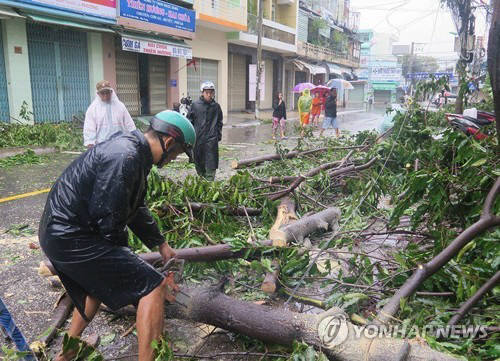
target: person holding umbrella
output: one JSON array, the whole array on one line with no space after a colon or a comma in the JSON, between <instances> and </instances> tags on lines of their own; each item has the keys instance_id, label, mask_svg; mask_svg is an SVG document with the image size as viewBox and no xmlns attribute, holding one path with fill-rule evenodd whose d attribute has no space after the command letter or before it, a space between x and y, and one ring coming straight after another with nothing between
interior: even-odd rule
<instances>
[{"instance_id":1,"label":"person holding umbrella","mask_svg":"<svg viewBox=\"0 0 500 361\"><path fill-rule=\"evenodd\" d=\"M310 90L306 88L302 91L302 95L299 97L298 102L298 107L301 126L301 136L305 135L304 134L304 129L309 123L309 116L311 111L312 103L312 98L310 95Z\"/></svg>"},{"instance_id":2,"label":"person holding umbrella","mask_svg":"<svg viewBox=\"0 0 500 361\"><path fill-rule=\"evenodd\" d=\"M340 135L337 118L337 88L331 87L330 94L325 103L325 115L324 119L320 133L320 137L322 136L325 129L334 128L338 138Z\"/></svg>"},{"instance_id":3,"label":"person holding umbrella","mask_svg":"<svg viewBox=\"0 0 500 361\"><path fill-rule=\"evenodd\" d=\"M314 96L312 100L312 104L311 113L312 117L311 122L315 128L318 126L319 120L321 113L323 102L323 100L319 92L313 92Z\"/></svg>"}]
</instances>

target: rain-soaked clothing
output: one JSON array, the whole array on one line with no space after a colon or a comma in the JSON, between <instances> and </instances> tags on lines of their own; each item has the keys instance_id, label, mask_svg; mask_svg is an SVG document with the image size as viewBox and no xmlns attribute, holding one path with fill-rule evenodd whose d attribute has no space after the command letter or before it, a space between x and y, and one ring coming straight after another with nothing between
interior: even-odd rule
<instances>
[{"instance_id":1,"label":"rain-soaked clothing","mask_svg":"<svg viewBox=\"0 0 500 361\"><path fill-rule=\"evenodd\" d=\"M312 98L310 95L310 91L309 89L305 89L302 93L297 102L301 124L305 125L309 123L309 113L311 112L312 102Z\"/></svg>"},{"instance_id":2,"label":"rain-soaked clothing","mask_svg":"<svg viewBox=\"0 0 500 361\"><path fill-rule=\"evenodd\" d=\"M93 147L71 163L56 181L49 194L39 227L39 238L41 247L52 263L69 295L84 318L85 297L89 295L101 301L112 309L117 309L129 304L135 304L159 285L163 279L162 275L128 249L128 228L133 232L150 248L162 244L164 239L144 202L147 188L147 178L153 163L152 153L148 143L143 134L136 130L130 133L117 133L109 140Z\"/></svg>"},{"instance_id":3,"label":"rain-soaked clothing","mask_svg":"<svg viewBox=\"0 0 500 361\"><path fill-rule=\"evenodd\" d=\"M111 99L110 102L103 102L97 93L96 96L87 110L85 117L83 134L84 136L84 144L85 146L97 144L107 140L115 133L121 131L126 131L130 132L136 129L135 125L128 111L123 103L119 100L114 91L112 91Z\"/></svg>"},{"instance_id":4,"label":"rain-soaked clothing","mask_svg":"<svg viewBox=\"0 0 500 361\"><path fill-rule=\"evenodd\" d=\"M207 102L201 97L193 103L188 117L192 122L196 132L196 142L194 148L194 162L199 175L205 177L207 176L207 172L211 174L218 168L219 157L218 154L218 143L222 138L223 116L222 110L219 104L214 100Z\"/></svg>"}]
</instances>

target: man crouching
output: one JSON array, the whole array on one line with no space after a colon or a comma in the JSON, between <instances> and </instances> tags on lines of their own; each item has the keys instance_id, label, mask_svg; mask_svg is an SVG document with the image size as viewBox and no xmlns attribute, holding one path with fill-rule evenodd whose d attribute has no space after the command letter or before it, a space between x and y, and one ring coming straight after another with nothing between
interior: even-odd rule
<instances>
[{"instance_id":1,"label":"man crouching","mask_svg":"<svg viewBox=\"0 0 500 361\"><path fill-rule=\"evenodd\" d=\"M78 338L96 313L101 302L114 310L130 304L137 305L137 327L139 347L139 361L153 360L152 340L158 340L163 331L164 301L172 296L167 293L165 277L131 251L128 247L128 228L140 238L150 249L158 245L160 253L165 261L175 256L175 252L165 241L157 225L145 204L147 177L153 165L161 167L174 159L183 152L190 153L195 141L195 131L190 122L177 112L163 111L154 117L148 130L143 134L136 130L129 133L117 133L111 139L93 147L71 163L57 180L49 193L39 228L39 238L41 247L52 263L76 308L74 312L68 334ZM57 361L70 360L74 355L59 353Z\"/></svg>"}]
</instances>

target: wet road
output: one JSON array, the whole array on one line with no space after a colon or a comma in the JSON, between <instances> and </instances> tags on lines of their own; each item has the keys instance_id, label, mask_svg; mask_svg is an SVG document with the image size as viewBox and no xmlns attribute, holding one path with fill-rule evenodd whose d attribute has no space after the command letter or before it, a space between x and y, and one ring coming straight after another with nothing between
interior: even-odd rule
<instances>
[{"instance_id":1,"label":"wet road","mask_svg":"<svg viewBox=\"0 0 500 361\"><path fill-rule=\"evenodd\" d=\"M229 122L223 129L223 138L221 144L221 165L218 177L229 176L224 168L230 169L230 159L243 158L268 153L274 151L274 145L271 141L272 124L261 124L251 119L247 121ZM19 166L0 170L0 198L52 187L50 186L66 167L78 155L59 153L50 156L44 164ZM0 229L4 230L18 224L28 224L36 231L46 199L47 193L16 200L0 203ZM349 110L339 112L339 121L340 129L354 133L363 130L377 129L382 120L383 108L370 113ZM291 136L288 142L295 142L294 136L298 127L298 120L290 119L287 125L287 135ZM325 135L333 135L333 130L328 130ZM173 170L166 168L167 174ZM192 169L186 171L194 174ZM179 175L183 172L175 172Z\"/></svg>"}]
</instances>

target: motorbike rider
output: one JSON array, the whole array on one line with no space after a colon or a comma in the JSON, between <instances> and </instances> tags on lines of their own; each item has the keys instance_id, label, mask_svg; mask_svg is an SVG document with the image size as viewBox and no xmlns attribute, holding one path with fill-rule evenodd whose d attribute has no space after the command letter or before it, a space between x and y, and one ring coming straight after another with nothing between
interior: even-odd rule
<instances>
[{"instance_id":1,"label":"motorbike rider","mask_svg":"<svg viewBox=\"0 0 500 361\"><path fill-rule=\"evenodd\" d=\"M215 180L215 175L219 160L218 153L218 143L222 138L223 115L221 107L215 100L215 85L210 80L202 83L200 88L201 94L200 98L192 103L190 112L187 116L192 122L196 132L196 143L194 147L194 160L196 171L199 176L211 181Z\"/></svg>"}]
</instances>

